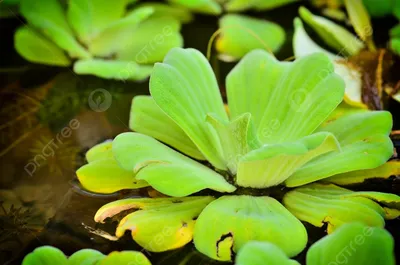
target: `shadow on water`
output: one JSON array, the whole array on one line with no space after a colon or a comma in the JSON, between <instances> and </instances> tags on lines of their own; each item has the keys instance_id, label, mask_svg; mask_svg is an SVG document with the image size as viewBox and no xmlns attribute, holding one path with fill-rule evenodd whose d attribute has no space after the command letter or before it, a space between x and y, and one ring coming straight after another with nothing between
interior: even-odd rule
<instances>
[{"instance_id":1,"label":"shadow on water","mask_svg":"<svg viewBox=\"0 0 400 265\"><path fill-rule=\"evenodd\" d=\"M75 179L75 169L85 163L84 154L91 146L129 130L128 121L131 101L134 95L148 94L148 81L139 83L110 81L88 76L77 76L71 70L30 64L18 56L13 49L13 32L21 23L18 18L2 19L0 26L3 47L0 51L0 82L0 117L1 121L0 130L0 264L20 264L23 257L36 247L43 245L52 245L58 247L68 255L82 248L95 248L107 254L111 251L128 249L144 251L141 247L135 244L128 235L115 242L90 233L90 229L101 229L113 235L114 225L97 225L92 218L97 209L113 199L109 198L98 198L77 193L71 185L71 180ZM199 15L193 23L183 26L186 47L194 47L205 53L210 36L218 29L217 18ZM218 264L195 251L193 244L189 244L184 248L164 253L145 253L155 265L178 264L204 265ZM287 34L287 39L282 49L276 56L281 60L292 56L291 40L293 32L292 22L299 5L295 4L269 12L250 14L277 22L284 26ZM221 89L224 95L224 79L234 64L220 62L213 55L211 63L216 72ZM399 193L400 189L399 178L393 178L383 183L369 183L365 188L376 188L381 191ZM400 253L400 220L387 221L387 228L396 239L396 253ZM318 229L307 225L310 245L324 235L324 229ZM394 115L395 127L400 128L399 104L390 101L390 109ZM378 32L386 31L391 21L377 21ZM305 261L305 252L299 255L298 260ZM383 34L378 34L380 38L388 38Z\"/></svg>"}]
</instances>

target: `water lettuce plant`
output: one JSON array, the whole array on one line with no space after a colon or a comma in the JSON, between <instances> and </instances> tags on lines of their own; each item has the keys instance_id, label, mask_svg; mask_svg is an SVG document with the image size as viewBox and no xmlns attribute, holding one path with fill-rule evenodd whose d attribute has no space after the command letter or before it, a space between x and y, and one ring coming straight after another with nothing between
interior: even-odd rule
<instances>
[{"instance_id":1,"label":"water lettuce plant","mask_svg":"<svg viewBox=\"0 0 400 265\"><path fill-rule=\"evenodd\" d=\"M391 97L400 102L400 96L398 80L388 80L390 69L393 63L392 55L389 50L381 49L376 50L372 37L373 30L366 10L359 1L345 1L348 12L353 26L359 37L355 36L345 28L324 17L315 15L302 6L299 11L300 16L321 38L329 47L338 52L335 54L322 48L310 38L304 28L300 18L296 18L294 22L295 28L295 33L293 39L293 47L295 56L299 58L315 52L322 52L329 56L333 62L335 67L335 72L343 78L346 84L344 101L355 107L375 109L384 109L384 98ZM354 3L360 4L355 6Z\"/></svg>"},{"instance_id":2,"label":"water lettuce plant","mask_svg":"<svg viewBox=\"0 0 400 265\"><path fill-rule=\"evenodd\" d=\"M388 265L395 265L394 252L394 241L391 235L386 230L376 227L369 227L359 223L349 223L343 225L333 233L324 237L312 245L307 252L306 261L306 265L316 265L337 264L356 265L360 264L379 265L383 264ZM236 265L262 265L266 264L273 265L294 265L299 264L297 261L289 259L281 250L271 243L265 242L251 241L244 246L239 252L236 258Z\"/></svg>"},{"instance_id":3,"label":"water lettuce plant","mask_svg":"<svg viewBox=\"0 0 400 265\"><path fill-rule=\"evenodd\" d=\"M129 251L113 252L108 255L107 256L98 251L90 249L83 249L75 253L69 257L65 256L63 252L56 248L49 246L45 246L37 248L26 256L21 264L24 265L95 265L151 265L150 261L145 256L143 253L135 251Z\"/></svg>"},{"instance_id":4,"label":"water lettuce plant","mask_svg":"<svg viewBox=\"0 0 400 265\"><path fill-rule=\"evenodd\" d=\"M92 0L88 1L70 0L65 11L59 0L45 0L38 2L27 0L20 0L20 11L28 24L18 29L15 34L15 48L22 57L31 62L50 65L63 66L69 66L74 63L73 71L78 74L90 74L109 79L130 80L140 80L149 76L155 62L161 61L170 48L183 46L183 41L179 32L181 22L190 19L190 14L186 10L169 7L163 4L148 4L140 5L133 9L127 9L129 2L125 0L107 1Z\"/></svg>"},{"instance_id":5,"label":"water lettuce plant","mask_svg":"<svg viewBox=\"0 0 400 265\"><path fill-rule=\"evenodd\" d=\"M116 237L122 237L128 230L136 242L149 251L160 252L180 247L193 240L198 251L216 260L229 261L249 241L263 241L274 244L289 257L297 256L307 245L307 232L301 221L320 227L325 226L329 234L345 223L356 221L375 227L384 227L385 220L400 216L400 197L393 194L369 191L354 192L335 184L338 178L349 183L360 183L360 176L354 172L373 170L385 164L392 155L393 146L389 136L392 125L391 114L385 111L371 111L360 109L347 111L339 107L344 95L344 82L334 71L334 67L329 57L320 53L309 55L292 62L280 62L264 50L255 50L247 54L228 75L226 81L228 106L224 105L215 76L207 59L198 50L175 48L168 53L163 62L156 64L150 78L150 96L134 97L131 111L130 126L135 132L122 133L113 140L93 147L87 154L88 163L77 170L77 176L83 187L91 192L110 193L120 190L149 186L169 197L153 198L129 198L109 203L100 208L94 218L98 223L123 212L124 216L116 230Z\"/></svg>"},{"instance_id":6,"label":"water lettuce plant","mask_svg":"<svg viewBox=\"0 0 400 265\"><path fill-rule=\"evenodd\" d=\"M277 52L283 44L285 40L285 31L281 26L275 23L268 21L236 14L229 14L222 16L219 20L219 35L216 44L216 50L218 51L220 59L228 61L238 60L239 59L252 50L257 49L264 49L273 53Z\"/></svg>"}]
</instances>

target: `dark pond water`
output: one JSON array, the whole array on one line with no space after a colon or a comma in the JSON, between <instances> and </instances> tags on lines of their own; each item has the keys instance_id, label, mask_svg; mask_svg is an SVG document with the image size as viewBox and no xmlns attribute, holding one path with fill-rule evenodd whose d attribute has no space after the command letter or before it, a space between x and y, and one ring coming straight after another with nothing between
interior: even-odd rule
<instances>
[{"instance_id":1,"label":"dark pond water","mask_svg":"<svg viewBox=\"0 0 400 265\"><path fill-rule=\"evenodd\" d=\"M0 211L0 264L19 264L24 256L38 246L45 245L52 245L61 249L68 255L82 248L94 248L106 253L111 251L128 249L143 250L127 236L117 242L112 242L89 232L89 228L98 228L93 219L94 214L99 207L113 199L88 197L74 191L70 183L75 177L75 169L85 163L84 154L91 146L129 130L127 125L131 99L137 94L148 94L148 81L140 83L108 81L88 76L77 76L69 69L54 68L30 64L18 56L13 49L13 32L22 22L21 18L13 16L9 18L0 20L0 36L1 40L0 61L0 198L2 204ZM197 16L193 23L183 26L183 32L186 47L194 47L205 53L210 36L217 30L217 18L205 16ZM181 249L161 254L146 253L154 265L173 264L217 264L195 251L192 243ZM286 28L287 41L277 56L281 60L292 56L291 39L293 32L292 21L297 14L298 4L262 13L252 13L252 15L276 21ZM398 178L392 178L385 182L369 183L358 189L372 189L396 193L400 193L400 182ZM390 19L374 20L377 43L382 46L386 42L388 29L396 22ZM99 112L92 109L90 103L98 89L106 89L109 94L107 109ZM211 61L224 95L224 79L234 64L219 62L214 55ZM57 144L53 147L54 153L49 154L38 167L25 170L26 165L41 152L50 141ZM396 252L400 254L400 220L387 221L387 228L396 239ZM400 128L399 104L390 101L389 108L395 118L395 130ZM323 229L317 229L309 226L310 244L325 234ZM114 228L111 224L100 228L112 233ZM304 252L297 259L304 262Z\"/></svg>"}]
</instances>

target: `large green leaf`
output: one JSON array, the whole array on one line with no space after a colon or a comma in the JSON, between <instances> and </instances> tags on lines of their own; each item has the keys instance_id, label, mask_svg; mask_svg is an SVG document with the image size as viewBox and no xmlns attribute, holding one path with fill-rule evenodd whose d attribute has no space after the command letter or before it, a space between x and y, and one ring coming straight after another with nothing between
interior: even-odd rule
<instances>
[{"instance_id":1,"label":"large green leaf","mask_svg":"<svg viewBox=\"0 0 400 265\"><path fill-rule=\"evenodd\" d=\"M193 142L188 137L180 127L159 108L150 96L135 96L132 102L129 125L130 129L135 131L152 137L165 143L190 156L196 159L205 160L204 156L201 153Z\"/></svg>"},{"instance_id":2,"label":"large green leaf","mask_svg":"<svg viewBox=\"0 0 400 265\"><path fill-rule=\"evenodd\" d=\"M384 0L380 1L372 0L364 0L362 1L366 8L369 14L373 17L380 17L384 16L389 15L392 13L393 6L393 2L398 2L397 0L393 1L394 0Z\"/></svg>"},{"instance_id":3,"label":"large green leaf","mask_svg":"<svg viewBox=\"0 0 400 265\"><path fill-rule=\"evenodd\" d=\"M233 192L236 188L227 182L222 176L205 166L173 150L148 136L136 133L124 133L117 136L113 142L113 152L116 159L123 169L135 172L137 180L145 180L153 187L164 194L177 197L186 196L207 188L222 192Z\"/></svg>"},{"instance_id":4,"label":"large green leaf","mask_svg":"<svg viewBox=\"0 0 400 265\"><path fill-rule=\"evenodd\" d=\"M391 156L393 152L393 146L392 142L388 136L392 127L392 118L389 112L383 111L376 111L372 112L358 112L343 116L319 128L319 131L333 132L342 147L341 152L333 152L317 158L305 165L291 176L286 182L287 187L294 187L321 180L334 175L357 170L370 169L377 167L385 163Z\"/></svg>"},{"instance_id":5,"label":"large green leaf","mask_svg":"<svg viewBox=\"0 0 400 265\"><path fill-rule=\"evenodd\" d=\"M229 74L227 78L227 93L231 117L234 118L243 113L250 112L254 122L259 140L264 143L279 143L297 140L312 133L328 116L342 100L344 91L344 84L340 77L333 73L333 66L329 58L322 54L313 54L297 60L293 63L280 62L267 52L260 50L256 50L246 55L241 61Z\"/></svg>"},{"instance_id":6,"label":"large green leaf","mask_svg":"<svg viewBox=\"0 0 400 265\"><path fill-rule=\"evenodd\" d=\"M14 36L14 42L15 48L20 55L27 60L36 63L52 65L61 66L69 66L71 62L64 52L56 45L45 37L36 32L32 29L26 26L18 29L17 30Z\"/></svg>"},{"instance_id":7,"label":"large green leaf","mask_svg":"<svg viewBox=\"0 0 400 265\"><path fill-rule=\"evenodd\" d=\"M282 27L275 23L264 20L257 19L245 16L233 14L229 14L223 16L219 21L221 32L216 45L218 52L222 54L223 57L232 57L236 59L240 58L252 50L257 49L264 49L270 52L276 52L283 44L285 40L285 32Z\"/></svg>"},{"instance_id":8,"label":"large green leaf","mask_svg":"<svg viewBox=\"0 0 400 265\"><path fill-rule=\"evenodd\" d=\"M93 192L107 194L115 192L124 189L135 189L143 187L149 186L146 181L142 181L135 179L135 176L133 172L120 167L114 158L105 158L96 160L79 168L76 172L78 178L83 187L88 190Z\"/></svg>"},{"instance_id":9,"label":"large green leaf","mask_svg":"<svg viewBox=\"0 0 400 265\"><path fill-rule=\"evenodd\" d=\"M114 60L92 59L86 60L80 60L75 63L73 69L75 73L84 75L85 74L95 75L96 76L107 79L115 79L124 81L129 80L142 80L148 78L153 70L153 66L149 65L140 65L133 61L120 61Z\"/></svg>"},{"instance_id":10,"label":"large green leaf","mask_svg":"<svg viewBox=\"0 0 400 265\"><path fill-rule=\"evenodd\" d=\"M105 57L110 56L124 47L128 40L132 40L130 36L135 32L136 27L140 26L140 23L145 20L153 13L153 9L149 7L144 7L142 8L135 9L129 13L123 18L112 23L108 25L92 39L89 45L89 50L93 55Z\"/></svg>"},{"instance_id":11,"label":"large green leaf","mask_svg":"<svg viewBox=\"0 0 400 265\"><path fill-rule=\"evenodd\" d=\"M37 248L32 252L25 257L22 263L22 265L55 265L53 264L62 265L67 265L67 257L64 255L65 254L56 248L48 246L43 246L45 247L41 247Z\"/></svg>"},{"instance_id":12,"label":"large green leaf","mask_svg":"<svg viewBox=\"0 0 400 265\"><path fill-rule=\"evenodd\" d=\"M307 264L314 265L339 264L354 265L364 264L373 265L379 265L383 264L388 265L395 265L394 250L394 241L389 232L381 228L370 227L357 223L352 223L344 225L332 234L325 237L313 244L307 252Z\"/></svg>"},{"instance_id":13,"label":"large green leaf","mask_svg":"<svg viewBox=\"0 0 400 265\"><path fill-rule=\"evenodd\" d=\"M237 177L237 184L245 187L260 188L264 188L278 185L282 183L294 173L299 168L316 157L332 151L339 151L340 147L335 137L330 133L317 133L305 137L298 141L280 144L267 144L258 149L252 151L246 155L240 160Z\"/></svg>"},{"instance_id":14,"label":"large green leaf","mask_svg":"<svg viewBox=\"0 0 400 265\"><path fill-rule=\"evenodd\" d=\"M88 44L93 37L110 24L121 18L124 14L127 1L125 0L103 1L105 0L89 0L85 1L77 0L68 0L67 18L69 23L81 41Z\"/></svg>"},{"instance_id":15,"label":"large green leaf","mask_svg":"<svg viewBox=\"0 0 400 265\"><path fill-rule=\"evenodd\" d=\"M70 57L77 58L90 58L91 56L77 41L74 36L72 31L69 26L61 5L57 0L41 0L39 5L36 1L26 0L21 0L20 7L20 11L29 24L37 28L45 35L60 47L69 53Z\"/></svg>"},{"instance_id":16,"label":"large green leaf","mask_svg":"<svg viewBox=\"0 0 400 265\"><path fill-rule=\"evenodd\" d=\"M183 39L180 33L180 28L181 26L179 20L170 16L159 16L153 17L153 16L140 24L131 34L127 35L116 55L117 59L129 60L133 60L141 64L151 64L162 61L169 50L175 47L183 47Z\"/></svg>"},{"instance_id":17,"label":"large green leaf","mask_svg":"<svg viewBox=\"0 0 400 265\"><path fill-rule=\"evenodd\" d=\"M151 209L137 211L128 215L122 219L117 228L116 233L117 237L122 237L128 229L130 230L133 238L138 244L147 250L154 252L161 252L182 247L192 240L195 220L202 211L213 199L212 197L197 197L188 201L175 199L174 203L165 206L161 206Z\"/></svg>"},{"instance_id":18,"label":"large green leaf","mask_svg":"<svg viewBox=\"0 0 400 265\"><path fill-rule=\"evenodd\" d=\"M301 265L297 261L289 259L286 255L280 248L275 245L268 242L251 241L245 244L240 250L237 256L236 255L236 260L235 265L266 265L264 264L273 265Z\"/></svg>"},{"instance_id":19,"label":"large green leaf","mask_svg":"<svg viewBox=\"0 0 400 265\"><path fill-rule=\"evenodd\" d=\"M303 250L307 242L307 233L302 223L298 220L277 201L270 197L234 196L224 196L212 202L205 208L196 221L194 235L194 242L197 249L204 254L214 259L222 261L230 261L235 251L237 253L246 243L253 240L270 242L282 249L284 253L290 257L295 256Z\"/></svg>"},{"instance_id":20,"label":"large green leaf","mask_svg":"<svg viewBox=\"0 0 400 265\"><path fill-rule=\"evenodd\" d=\"M152 96L159 107L170 117L175 121L196 145L206 158L216 167L220 169L225 169L227 168L219 154L218 149L220 145L218 138L210 132L209 124L205 122L207 114L212 113L222 121L227 123L228 119L219 90L217 82L212 69L205 57L199 51L192 49L187 49L173 48L166 56L163 63L156 64L150 79L150 91Z\"/></svg>"},{"instance_id":21,"label":"large green leaf","mask_svg":"<svg viewBox=\"0 0 400 265\"><path fill-rule=\"evenodd\" d=\"M387 207L394 209L398 208L399 201L399 197L395 195L382 193L375 194L368 192L355 192L332 185L313 184L297 188L285 194L283 200L284 206L299 219L310 223L317 227L321 227L326 223L328 233L330 233L343 224L355 221L361 222L371 226L384 227L384 217L391 217L386 214L385 209L380 206L377 202L384 203L389 205L396 204L395 207Z\"/></svg>"},{"instance_id":22,"label":"large green leaf","mask_svg":"<svg viewBox=\"0 0 400 265\"><path fill-rule=\"evenodd\" d=\"M68 258L68 265L93 265L97 264L97 262L105 258L105 255L98 251L90 249L83 249L81 250L76 252Z\"/></svg>"},{"instance_id":23,"label":"large green leaf","mask_svg":"<svg viewBox=\"0 0 400 265\"><path fill-rule=\"evenodd\" d=\"M343 27L323 17L313 15L310 11L303 7L301 7L299 11L301 17L307 24L311 26L326 43L326 44L335 49L341 54L344 53L344 55L352 55L357 54L360 50L364 48L364 44L355 36Z\"/></svg>"},{"instance_id":24,"label":"large green leaf","mask_svg":"<svg viewBox=\"0 0 400 265\"><path fill-rule=\"evenodd\" d=\"M400 161L394 160L386 163L376 168L369 169L363 170L358 170L335 175L324 180L330 182L340 185L348 185L358 183L362 183L366 180L376 178L386 179L392 176L396 175L400 175Z\"/></svg>"},{"instance_id":25,"label":"large green leaf","mask_svg":"<svg viewBox=\"0 0 400 265\"><path fill-rule=\"evenodd\" d=\"M182 6L186 7L190 10L207 14L216 15L220 14L222 11L222 9L219 3L214 0L168 0L168 2Z\"/></svg>"},{"instance_id":26,"label":"large green leaf","mask_svg":"<svg viewBox=\"0 0 400 265\"><path fill-rule=\"evenodd\" d=\"M151 265L150 261L149 261L143 253L136 251L123 251L119 252L114 252L110 253L107 257L95 264L98 265Z\"/></svg>"}]
</instances>

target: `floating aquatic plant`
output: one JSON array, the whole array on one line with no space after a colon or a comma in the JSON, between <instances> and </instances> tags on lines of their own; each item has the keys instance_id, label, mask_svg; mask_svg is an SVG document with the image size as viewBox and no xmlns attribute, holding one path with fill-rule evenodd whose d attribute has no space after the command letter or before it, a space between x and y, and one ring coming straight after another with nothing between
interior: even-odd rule
<instances>
[{"instance_id":1,"label":"floating aquatic plant","mask_svg":"<svg viewBox=\"0 0 400 265\"><path fill-rule=\"evenodd\" d=\"M19 54L29 61L42 64L61 66L69 66L74 61L74 72L78 74L92 74L103 78L125 80L139 80L148 77L153 67L153 63L161 61L170 48L182 46L182 38L179 32L181 21L186 21L190 15L184 10L176 10L162 4L147 4L127 10L129 2L124 0L112 1L99 1L95 0L85 1L69 0L66 11L58 0L45 0L38 2L27 0L22 0L20 4L20 12L28 22L27 26L20 27L15 34L15 47Z\"/></svg>"},{"instance_id":2,"label":"floating aquatic plant","mask_svg":"<svg viewBox=\"0 0 400 265\"><path fill-rule=\"evenodd\" d=\"M112 252L107 256L98 251L90 249L84 249L75 253L69 257L65 256L63 252L56 248L49 246L43 246L36 249L25 257L21 265L83 265L87 264L106 265L151 265L150 261L145 256L142 252L132 251Z\"/></svg>"},{"instance_id":3,"label":"floating aquatic plant","mask_svg":"<svg viewBox=\"0 0 400 265\"><path fill-rule=\"evenodd\" d=\"M212 69L205 57L198 50L174 48L166 56L163 63L156 64L150 79L150 96L140 96L133 99L130 122L131 132L120 134L112 141L93 147L87 154L88 163L76 172L83 187L91 192L110 193L120 190L149 186L170 197L162 198L129 198L104 205L96 214L95 221L101 222L123 211L133 211L120 220L115 236L122 237L129 229L134 240L148 251L159 252L181 247L193 239L197 250L216 260L229 261L249 240L264 241L277 245L289 258L298 255L307 245L307 232L301 221L307 222L319 227L326 225L328 234L347 222L358 221L371 226L384 227L384 219L396 218L400 213L400 196L377 192L354 192L333 184L336 177L352 179L356 171L374 169L385 164L394 151L389 135L392 124L390 112L361 110L347 111L337 108L344 96L344 82L334 71L334 67L328 56L318 53L306 56L293 62L279 62L267 51L257 50L248 53L227 77L228 113L225 107ZM213 193L203 193L206 188ZM354 182L360 182L359 176Z\"/></svg>"},{"instance_id":4,"label":"floating aquatic plant","mask_svg":"<svg viewBox=\"0 0 400 265\"><path fill-rule=\"evenodd\" d=\"M274 53L278 51L285 41L285 32L283 28L277 24L268 21L235 14L230 14L222 16L219 21L220 33L216 43L216 48L221 59L226 60L237 60L241 58L250 51L256 49L263 49Z\"/></svg>"},{"instance_id":5,"label":"floating aquatic plant","mask_svg":"<svg viewBox=\"0 0 400 265\"><path fill-rule=\"evenodd\" d=\"M329 56L333 62L335 67L335 72L343 78L346 84L344 101L355 107L375 109L383 109L385 104L386 98L391 97L400 102L400 82L397 75L391 73L395 60L393 55L389 50L381 49L376 50L372 37L373 31L367 11L360 1L344 1L347 9L350 20L359 37L355 36L345 28L324 17L315 15L302 6L299 11L300 16L321 38L329 47L337 51L337 55L322 48L313 41L308 35L303 26L302 21L297 17L294 22L295 26L295 32L293 40L293 47L295 56L299 58L315 52L322 52Z\"/></svg>"},{"instance_id":6,"label":"floating aquatic plant","mask_svg":"<svg viewBox=\"0 0 400 265\"><path fill-rule=\"evenodd\" d=\"M394 265L394 241L390 234L384 229L375 227L369 227L359 223L349 223L342 226L333 233L324 237L312 245L307 252L306 265L313 265L339 264L356 265L361 264L378 265L382 264L389 265ZM295 265L299 263L288 258L281 250L271 243L253 241L246 244L239 252L236 259L236 265L262 265L266 264L275 265Z\"/></svg>"}]
</instances>

